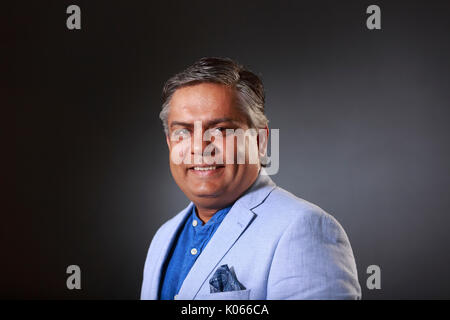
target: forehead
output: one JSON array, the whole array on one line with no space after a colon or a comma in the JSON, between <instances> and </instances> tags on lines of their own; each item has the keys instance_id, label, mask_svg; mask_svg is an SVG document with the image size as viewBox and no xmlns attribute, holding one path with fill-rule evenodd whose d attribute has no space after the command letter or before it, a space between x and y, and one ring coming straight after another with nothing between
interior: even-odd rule
<instances>
[{"instance_id":1,"label":"forehead","mask_svg":"<svg viewBox=\"0 0 450 320\"><path fill-rule=\"evenodd\" d=\"M227 117L239 121L244 121L245 118L236 106L236 95L234 89L224 85L211 83L203 83L181 88L175 91L170 101L169 121L179 121L192 122L200 120L204 121L211 120L215 118L223 118Z\"/></svg>"}]
</instances>

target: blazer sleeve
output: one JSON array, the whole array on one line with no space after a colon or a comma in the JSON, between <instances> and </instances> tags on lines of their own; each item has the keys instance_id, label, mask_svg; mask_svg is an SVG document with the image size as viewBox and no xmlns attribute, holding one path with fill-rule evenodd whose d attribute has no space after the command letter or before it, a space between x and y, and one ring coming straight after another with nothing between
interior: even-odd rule
<instances>
[{"instance_id":1,"label":"blazer sleeve","mask_svg":"<svg viewBox=\"0 0 450 320\"><path fill-rule=\"evenodd\" d=\"M280 238L273 257L268 278L267 299L361 299L361 290L358 280L356 265L351 247L346 233L337 221L330 215L324 212L316 211L311 211L304 214L299 214L295 220L290 224Z\"/></svg>"}]
</instances>

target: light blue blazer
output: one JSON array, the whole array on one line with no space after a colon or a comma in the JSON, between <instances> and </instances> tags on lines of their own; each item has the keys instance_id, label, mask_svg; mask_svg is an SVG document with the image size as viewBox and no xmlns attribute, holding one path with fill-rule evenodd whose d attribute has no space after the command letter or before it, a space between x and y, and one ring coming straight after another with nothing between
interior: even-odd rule
<instances>
[{"instance_id":1,"label":"light blue blazer","mask_svg":"<svg viewBox=\"0 0 450 320\"><path fill-rule=\"evenodd\" d=\"M260 174L256 181L246 193L237 200L187 275L178 294L177 299L222 300L255 299L259 300L270 299L360 299L361 293L354 257L347 235L338 222L330 215L317 206L299 198L277 186L267 175ZM175 240L175 236L190 212L193 205L192 201L185 209L161 226L152 240L145 263L141 293L141 299L157 299L163 264ZM226 264L233 269L239 282L245 286L245 290L226 292L210 293L209 280L219 266Z\"/></svg>"}]
</instances>

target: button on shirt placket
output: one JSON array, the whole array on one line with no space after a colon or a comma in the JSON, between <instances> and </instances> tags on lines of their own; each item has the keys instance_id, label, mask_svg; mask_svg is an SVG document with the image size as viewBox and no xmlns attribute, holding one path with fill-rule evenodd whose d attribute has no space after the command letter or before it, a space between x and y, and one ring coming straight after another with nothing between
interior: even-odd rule
<instances>
[{"instance_id":1,"label":"button on shirt placket","mask_svg":"<svg viewBox=\"0 0 450 320\"><path fill-rule=\"evenodd\" d=\"M210 220L209 223L207 223L203 225L199 224L195 218L193 224L193 227L194 231L192 244L191 255L196 258L193 259L196 260L203 250L215 225L215 221Z\"/></svg>"},{"instance_id":2,"label":"button on shirt placket","mask_svg":"<svg viewBox=\"0 0 450 320\"><path fill-rule=\"evenodd\" d=\"M194 217L192 222L193 236L192 240L191 253L190 251L191 256L195 257L194 260L196 260L201 253L220 223L223 219L223 218L229 210L228 208L224 210L221 210L214 215L206 224L202 224L194 212Z\"/></svg>"},{"instance_id":3,"label":"button on shirt placket","mask_svg":"<svg viewBox=\"0 0 450 320\"><path fill-rule=\"evenodd\" d=\"M192 224L193 235L192 240L190 254L191 254L193 259L196 260L197 257L200 253L198 247L198 237L196 237L197 233L196 231L198 225L198 220L194 218Z\"/></svg>"}]
</instances>

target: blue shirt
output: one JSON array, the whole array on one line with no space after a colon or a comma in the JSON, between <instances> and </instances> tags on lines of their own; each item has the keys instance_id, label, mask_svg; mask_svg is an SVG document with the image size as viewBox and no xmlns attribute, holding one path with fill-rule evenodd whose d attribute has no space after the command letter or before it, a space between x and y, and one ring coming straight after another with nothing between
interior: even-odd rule
<instances>
[{"instance_id":1,"label":"blue shirt","mask_svg":"<svg viewBox=\"0 0 450 320\"><path fill-rule=\"evenodd\" d=\"M206 224L203 224L196 214L195 205L193 205L191 213L187 219L182 230L173 246L169 258L168 263L166 262L162 277L163 281L160 290L160 300L173 300L175 296L179 291L184 280L195 262L227 214L231 210L232 205L216 212Z\"/></svg>"}]
</instances>

